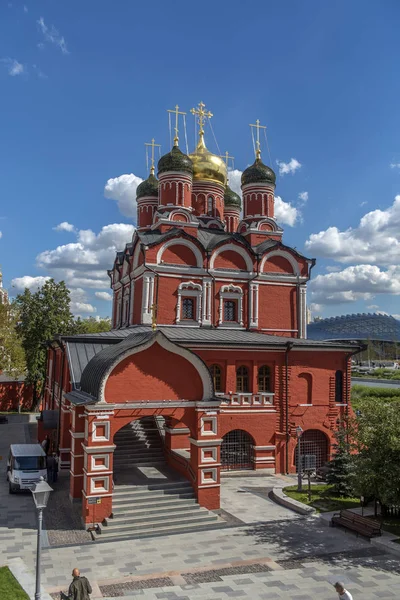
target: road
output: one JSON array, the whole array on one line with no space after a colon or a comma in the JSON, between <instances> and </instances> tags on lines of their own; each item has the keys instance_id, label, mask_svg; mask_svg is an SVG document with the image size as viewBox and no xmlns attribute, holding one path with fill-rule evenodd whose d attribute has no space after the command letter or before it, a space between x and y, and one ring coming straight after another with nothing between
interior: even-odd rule
<instances>
[{"instance_id":1,"label":"road","mask_svg":"<svg viewBox=\"0 0 400 600\"><path fill-rule=\"evenodd\" d=\"M352 386L357 385L361 385L369 387L379 387L392 388L396 388L400 389L400 380L396 381L392 380L375 380L360 378L352 378L351 384Z\"/></svg>"}]
</instances>

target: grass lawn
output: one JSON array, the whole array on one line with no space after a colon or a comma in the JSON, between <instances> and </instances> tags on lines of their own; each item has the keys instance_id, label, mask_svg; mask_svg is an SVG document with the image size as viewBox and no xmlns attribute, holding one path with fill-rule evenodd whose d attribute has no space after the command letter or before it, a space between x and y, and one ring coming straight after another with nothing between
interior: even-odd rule
<instances>
[{"instance_id":1,"label":"grass lawn","mask_svg":"<svg viewBox=\"0 0 400 600\"><path fill-rule=\"evenodd\" d=\"M4 599L15 600L29 600L29 596L25 592L14 577L8 567L0 567L0 598Z\"/></svg>"},{"instance_id":2,"label":"grass lawn","mask_svg":"<svg viewBox=\"0 0 400 600\"><path fill-rule=\"evenodd\" d=\"M358 498L349 498L336 496L332 491L332 486L324 485L311 485L311 501L308 500L307 483L303 481L303 492L297 492L297 486L292 486L283 488L284 493L288 496L304 504L312 506L319 512L338 511L349 508L355 508L360 506L360 502Z\"/></svg>"}]
</instances>

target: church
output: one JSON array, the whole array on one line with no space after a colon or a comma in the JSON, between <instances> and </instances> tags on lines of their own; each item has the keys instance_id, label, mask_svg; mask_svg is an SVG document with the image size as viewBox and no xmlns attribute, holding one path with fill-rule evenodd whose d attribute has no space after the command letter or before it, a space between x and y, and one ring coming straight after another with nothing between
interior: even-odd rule
<instances>
[{"instance_id":1,"label":"church","mask_svg":"<svg viewBox=\"0 0 400 600\"><path fill-rule=\"evenodd\" d=\"M243 171L241 181L242 199L229 188L227 160L207 150L204 127L211 115L202 103L192 110L199 125L197 148L189 155L179 148L178 119L181 114L176 106L175 138L172 149L159 159L156 173L153 140L150 174L137 188L137 229L118 254L109 273L113 295L112 330L106 333L59 337L49 342L44 411L58 411L52 434L60 453L61 467L70 471L70 500L82 501L83 523L101 522L113 513L113 499L123 470L126 485L130 463L150 466L162 460L190 484L198 504L210 510L219 509L223 472L256 470L280 474L296 472L296 449L301 426L302 454L314 455L317 467L329 459L336 424L349 412L351 356L361 349L353 344L308 340L306 289L315 261L283 243L283 231L274 218L275 173L261 158L259 133L262 127L257 120L254 163ZM133 434L146 451L139 456L130 441ZM146 432L162 441L158 447L147 441ZM46 418L39 428L40 436L46 435Z\"/></svg>"}]
</instances>

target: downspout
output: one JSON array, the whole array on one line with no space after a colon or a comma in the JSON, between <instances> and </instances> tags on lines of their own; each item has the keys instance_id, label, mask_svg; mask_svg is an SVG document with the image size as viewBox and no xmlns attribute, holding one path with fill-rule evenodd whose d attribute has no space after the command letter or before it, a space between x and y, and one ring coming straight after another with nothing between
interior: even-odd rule
<instances>
[{"instance_id":1,"label":"downspout","mask_svg":"<svg viewBox=\"0 0 400 600\"><path fill-rule=\"evenodd\" d=\"M155 319L157 323L158 309L159 287L159 273L147 264L146 263L146 256L143 243L142 245L141 243L141 251L143 252L144 262L143 264L144 268L149 270L156 275L155 301L152 303L155 304Z\"/></svg>"},{"instance_id":2,"label":"downspout","mask_svg":"<svg viewBox=\"0 0 400 600\"><path fill-rule=\"evenodd\" d=\"M286 474L290 473L289 472L289 443L290 439L289 424L289 392L288 388L289 382L288 370L289 366L289 353L293 347L294 343L292 342L286 342L285 359L285 406L286 414L285 419L286 441L285 463Z\"/></svg>"}]
</instances>

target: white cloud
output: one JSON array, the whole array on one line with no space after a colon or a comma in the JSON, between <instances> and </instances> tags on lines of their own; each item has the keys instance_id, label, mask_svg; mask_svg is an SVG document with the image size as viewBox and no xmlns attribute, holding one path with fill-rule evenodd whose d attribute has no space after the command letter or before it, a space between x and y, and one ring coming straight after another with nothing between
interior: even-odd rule
<instances>
[{"instance_id":1,"label":"white cloud","mask_svg":"<svg viewBox=\"0 0 400 600\"><path fill-rule=\"evenodd\" d=\"M330 273L333 272L337 272L341 270L341 267L339 266L326 266L326 271Z\"/></svg>"},{"instance_id":2,"label":"white cloud","mask_svg":"<svg viewBox=\"0 0 400 600\"><path fill-rule=\"evenodd\" d=\"M377 294L383 294L400 295L400 266L394 265L390 266L385 270L381 270L378 266L372 265L357 265L355 266L350 266L339 272L330 273L325 275L319 275L312 280L309 285L312 301L321 304L331 304L348 302L352 302L358 300L370 300Z\"/></svg>"},{"instance_id":3,"label":"white cloud","mask_svg":"<svg viewBox=\"0 0 400 600\"><path fill-rule=\"evenodd\" d=\"M374 310L378 309L379 307L378 305L374 304L370 305L369 306L368 304L367 309Z\"/></svg>"},{"instance_id":4,"label":"white cloud","mask_svg":"<svg viewBox=\"0 0 400 600\"><path fill-rule=\"evenodd\" d=\"M393 169L400 169L400 163L392 163L391 162L390 167Z\"/></svg>"},{"instance_id":5,"label":"white cloud","mask_svg":"<svg viewBox=\"0 0 400 600\"><path fill-rule=\"evenodd\" d=\"M323 310L323 306L319 304L315 303L311 303L308 307L311 311L312 313L316 313L320 314Z\"/></svg>"},{"instance_id":6,"label":"white cloud","mask_svg":"<svg viewBox=\"0 0 400 600\"><path fill-rule=\"evenodd\" d=\"M1 239L3 235L2 231L0 231L0 239Z\"/></svg>"},{"instance_id":7,"label":"white cloud","mask_svg":"<svg viewBox=\"0 0 400 600\"><path fill-rule=\"evenodd\" d=\"M400 314L392 314L391 316L395 318L396 319L400 320Z\"/></svg>"},{"instance_id":8,"label":"white cloud","mask_svg":"<svg viewBox=\"0 0 400 600\"><path fill-rule=\"evenodd\" d=\"M299 201L301 204L305 204L308 200L309 199L309 195L308 191L304 191L304 192L299 193L298 197Z\"/></svg>"},{"instance_id":9,"label":"white cloud","mask_svg":"<svg viewBox=\"0 0 400 600\"><path fill-rule=\"evenodd\" d=\"M46 281L51 278L47 276L39 276L35 277L29 276L25 276L21 277L12 279L11 283L11 287L15 289L16 293L22 293L27 288L31 290L31 291L35 291L44 285Z\"/></svg>"},{"instance_id":10,"label":"white cloud","mask_svg":"<svg viewBox=\"0 0 400 600\"><path fill-rule=\"evenodd\" d=\"M21 75L23 74L25 70L25 66L21 63L15 59L9 58L1 58L0 62L4 64L7 69L10 76L16 76Z\"/></svg>"},{"instance_id":11,"label":"white cloud","mask_svg":"<svg viewBox=\"0 0 400 600\"><path fill-rule=\"evenodd\" d=\"M60 49L63 54L69 54L67 49L66 42L64 37L60 35L59 31L52 25L49 27L45 24L43 16L39 18L37 22L39 29L43 35L45 40L46 41L55 45Z\"/></svg>"},{"instance_id":12,"label":"white cloud","mask_svg":"<svg viewBox=\"0 0 400 600\"><path fill-rule=\"evenodd\" d=\"M358 227L341 231L336 227L331 227L316 234L311 234L305 244L306 250L314 255L335 259L340 262L347 263L353 262L371 264L392 265L400 262L400 194L395 199L392 206L384 210L377 209L364 215L360 221Z\"/></svg>"},{"instance_id":13,"label":"white cloud","mask_svg":"<svg viewBox=\"0 0 400 600\"><path fill-rule=\"evenodd\" d=\"M109 179L105 185L104 194L106 198L114 200L117 202L120 212L125 216L135 219L137 215L136 194L137 186L144 180L132 173L128 174L124 174L118 177Z\"/></svg>"},{"instance_id":14,"label":"white cloud","mask_svg":"<svg viewBox=\"0 0 400 600\"><path fill-rule=\"evenodd\" d=\"M59 232L63 231L68 232L74 232L75 230L75 226L65 221L61 223L52 229L56 230L54 231L59 231Z\"/></svg>"},{"instance_id":15,"label":"white cloud","mask_svg":"<svg viewBox=\"0 0 400 600\"><path fill-rule=\"evenodd\" d=\"M113 297L111 293L107 292L95 292L95 295L98 299L106 301L112 301Z\"/></svg>"},{"instance_id":16,"label":"white cloud","mask_svg":"<svg viewBox=\"0 0 400 600\"><path fill-rule=\"evenodd\" d=\"M92 314L96 312L96 308L90 304L89 303L75 302L71 302L71 312L75 314L76 316L81 313Z\"/></svg>"},{"instance_id":17,"label":"white cloud","mask_svg":"<svg viewBox=\"0 0 400 600\"><path fill-rule=\"evenodd\" d=\"M27 13L28 12L28 8L25 4L23 7L24 12Z\"/></svg>"},{"instance_id":18,"label":"white cloud","mask_svg":"<svg viewBox=\"0 0 400 600\"><path fill-rule=\"evenodd\" d=\"M279 168L279 174L282 176L286 174L294 174L297 170L301 168L301 164L297 159L293 158L291 158L291 160L287 163L277 160L276 163L278 164Z\"/></svg>"},{"instance_id":19,"label":"white cloud","mask_svg":"<svg viewBox=\"0 0 400 600\"><path fill-rule=\"evenodd\" d=\"M368 204L368 202L366 201L364 201L360 203L359 206L362 207Z\"/></svg>"},{"instance_id":20,"label":"white cloud","mask_svg":"<svg viewBox=\"0 0 400 600\"><path fill-rule=\"evenodd\" d=\"M109 280L106 270L112 267L117 250L124 250L125 244L130 241L135 230L134 226L130 224L117 223L104 226L98 234L90 230L84 230L74 231L78 241L59 246L54 249L44 251L36 257L37 266L44 269L54 277L57 281L64 280L68 287L74 288L79 287L96 289L109 288Z\"/></svg>"},{"instance_id":21,"label":"white cloud","mask_svg":"<svg viewBox=\"0 0 400 600\"><path fill-rule=\"evenodd\" d=\"M289 203L284 201L280 196L275 196L275 216L277 221L281 224L285 224L293 227L301 217L300 211L296 207ZM242 171L236 169L228 170L229 182L230 188L242 198L241 181Z\"/></svg>"}]
</instances>

